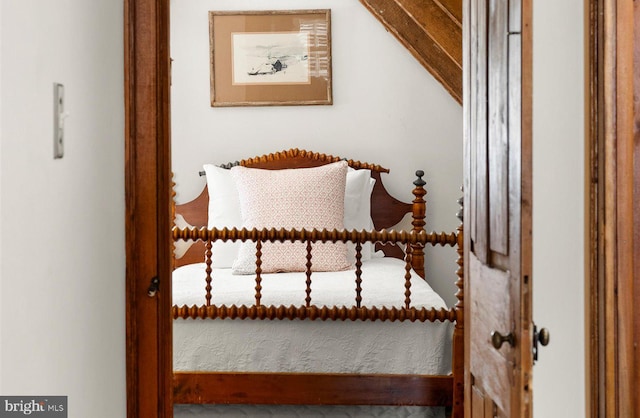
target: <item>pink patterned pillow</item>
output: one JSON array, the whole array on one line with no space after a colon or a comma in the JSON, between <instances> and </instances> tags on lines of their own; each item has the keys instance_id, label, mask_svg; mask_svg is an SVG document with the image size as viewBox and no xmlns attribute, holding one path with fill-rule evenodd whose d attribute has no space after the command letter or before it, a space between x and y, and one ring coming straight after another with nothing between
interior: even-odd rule
<instances>
[{"instance_id":1,"label":"pink patterned pillow","mask_svg":"<svg viewBox=\"0 0 640 418\"><path fill-rule=\"evenodd\" d=\"M340 229L344 229L344 205L347 165L346 161L342 161L312 168L273 170L254 169L238 166L231 169L231 173L237 184L244 227L251 228ZM273 243L267 242L262 245L262 271L266 273L273 272L306 271L306 244L298 242ZM320 243L312 243L312 271L337 271L349 268L345 243ZM251 274L255 272L255 242L244 242L233 265L233 273L238 274Z\"/></svg>"}]
</instances>

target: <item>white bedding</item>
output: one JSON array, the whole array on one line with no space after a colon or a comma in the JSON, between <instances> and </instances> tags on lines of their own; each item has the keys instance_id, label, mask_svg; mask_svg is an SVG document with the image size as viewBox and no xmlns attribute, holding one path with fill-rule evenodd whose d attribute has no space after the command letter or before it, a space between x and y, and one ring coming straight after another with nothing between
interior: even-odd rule
<instances>
[{"instance_id":1,"label":"white bedding","mask_svg":"<svg viewBox=\"0 0 640 418\"><path fill-rule=\"evenodd\" d=\"M174 369L180 371L256 371L430 374L435 375L450 374L452 323L346 321L201 319L176 319L173 331L174 353ZM434 409L423 408L349 407L312 407L300 415L296 415L301 409L282 409L276 413L263 414L264 407L234 407L238 414L221 406L176 406L176 416L193 416L195 410L199 416L429 416ZM388 258L374 258L363 263L362 306L404 307L404 261ZM353 306L355 298L355 276L354 269L336 273L312 273L312 304L323 305ZM305 273L280 273L264 275L262 282L262 305L300 306L305 302ZM254 304L255 277L231 275L230 269L213 269L212 304ZM205 267L204 263L180 267L173 272L173 304L179 306L204 305ZM412 284L412 307L446 308L444 301L415 272Z\"/></svg>"},{"instance_id":2,"label":"white bedding","mask_svg":"<svg viewBox=\"0 0 640 418\"><path fill-rule=\"evenodd\" d=\"M362 271L362 306L370 306L403 307L405 298L405 262L394 258L376 257L363 262ZM351 306L355 304L355 269L334 272L313 272L312 277L312 304L319 306ZM230 269L212 269L212 304L240 305L244 304L248 306L255 303L255 275L232 275ZM305 303L306 277L304 273L262 274L262 305L300 306ZM205 263L182 266L173 272L173 304L180 306L185 304L188 306L205 304ZM446 308L444 301L427 283L412 271L412 306L423 307Z\"/></svg>"}]
</instances>

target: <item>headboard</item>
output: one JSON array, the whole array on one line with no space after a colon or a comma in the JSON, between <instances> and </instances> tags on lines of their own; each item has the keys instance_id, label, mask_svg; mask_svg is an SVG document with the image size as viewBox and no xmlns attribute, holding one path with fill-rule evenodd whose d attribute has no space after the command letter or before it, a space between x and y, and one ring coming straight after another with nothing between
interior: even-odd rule
<instances>
[{"instance_id":1,"label":"headboard","mask_svg":"<svg viewBox=\"0 0 640 418\"><path fill-rule=\"evenodd\" d=\"M416 187L413 191L415 198L412 204L399 201L389 194L382 183L381 173L389 173L389 170L378 165L352 160L346 160L349 166L355 169L366 169L371 170L371 176L376 180L372 195L371 214L375 230L388 229L398 224L408 213L412 213L413 219L413 230L418 231L422 230L425 224L425 203L423 198L426 193L423 187L425 183L420 176L424 174L420 171L416 172L418 179L413 183ZM343 160L344 158L297 149L292 149L221 165L221 167L230 168L237 165L253 168L269 169L304 168L314 167ZM207 227L208 202L209 198L206 185L198 197L189 202L175 206L175 215L181 215L188 224L196 228ZM176 267L187 264L202 262L205 252L204 242L195 242L175 263ZM404 251L396 245L387 245L383 246L377 243L376 249L384 251L385 255L398 258L404 258ZM425 262L421 251L413 255L415 263Z\"/></svg>"}]
</instances>

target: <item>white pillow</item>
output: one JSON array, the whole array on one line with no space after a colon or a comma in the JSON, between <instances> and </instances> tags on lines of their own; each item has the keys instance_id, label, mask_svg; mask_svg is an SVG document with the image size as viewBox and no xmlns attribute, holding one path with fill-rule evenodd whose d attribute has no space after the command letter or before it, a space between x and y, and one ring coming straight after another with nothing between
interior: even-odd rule
<instances>
[{"instance_id":1,"label":"white pillow","mask_svg":"<svg viewBox=\"0 0 640 418\"><path fill-rule=\"evenodd\" d=\"M221 229L225 227L230 229L234 227L239 229L242 228L242 217L240 211L240 203L237 189L235 181L232 177L229 169L225 169L211 164L205 164L203 167L206 174L207 186L209 195L208 214L208 229L214 228ZM214 241L212 247L212 267L223 268L230 268L237 257L241 242L223 241Z\"/></svg>"},{"instance_id":2,"label":"white pillow","mask_svg":"<svg viewBox=\"0 0 640 418\"><path fill-rule=\"evenodd\" d=\"M366 191L371 174L370 170L356 170L349 167L346 177L345 197L344 220L345 229L349 230L354 229L360 229L361 225L360 212L363 201L363 195Z\"/></svg>"},{"instance_id":3,"label":"white pillow","mask_svg":"<svg viewBox=\"0 0 640 418\"><path fill-rule=\"evenodd\" d=\"M371 196L376 179L371 178L371 170L358 170L350 169L347 174L347 181L345 195L345 212L344 225L346 230L372 230L371 211ZM371 243L364 243L361 251L362 261L369 260L373 251L373 247ZM355 244L350 242L347 244L348 250L348 258L351 263L355 263Z\"/></svg>"},{"instance_id":4,"label":"white pillow","mask_svg":"<svg viewBox=\"0 0 640 418\"><path fill-rule=\"evenodd\" d=\"M344 229L344 216L347 162L341 161L317 167L275 170L268 170L249 168L239 166L231 168L231 175L236 180L244 228L325 229ZM265 272L306 271L306 244L298 242L271 243L266 241L262 246L261 269ZM332 243L323 243L317 242L312 245L312 271L339 271L350 267L347 257L346 245L342 242ZM251 274L255 272L255 243L247 242L242 245L237 259L233 265L233 273L238 274Z\"/></svg>"}]
</instances>

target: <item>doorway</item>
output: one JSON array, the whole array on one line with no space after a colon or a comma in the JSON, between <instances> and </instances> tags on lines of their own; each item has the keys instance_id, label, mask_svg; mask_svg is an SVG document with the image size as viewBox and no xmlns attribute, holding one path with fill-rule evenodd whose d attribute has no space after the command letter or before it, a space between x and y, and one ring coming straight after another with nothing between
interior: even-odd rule
<instances>
[{"instance_id":1,"label":"doorway","mask_svg":"<svg viewBox=\"0 0 640 418\"><path fill-rule=\"evenodd\" d=\"M128 86L126 96L127 128L127 232L128 282L127 286L128 356L128 381L129 416L160 416L171 402L172 389L170 371L171 358L162 353L171 352L170 321L170 280L165 273L170 255L169 227L171 194L170 162L169 81L171 70L169 49L169 1L129 0L125 4L127 33L125 38L127 62L126 82ZM449 200L455 208L449 215L454 225L458 222L454 215L461 181L451 190L456 196ZM156 278L158 285L156 292L154 285Z\"/></svg>"}]
</instances>

